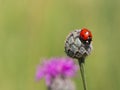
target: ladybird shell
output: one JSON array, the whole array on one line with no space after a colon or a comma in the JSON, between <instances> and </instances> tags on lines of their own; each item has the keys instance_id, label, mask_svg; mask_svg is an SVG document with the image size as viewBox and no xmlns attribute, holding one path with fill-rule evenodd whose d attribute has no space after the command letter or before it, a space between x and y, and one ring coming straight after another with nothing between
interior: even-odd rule
<instances>
[{"instance_id":1,"label":"ladybird shell","mask_svg":"<svg viewBox=\"0 0 120 90\"><path fill-rule=\"evenodd\" d=\"M89 29L84 28L82 30L81 28L80 37L80 38L86 41L87 40L90 38L92 39L92 35L91 31L87 30Z\"/></svg>"}]
</instances>

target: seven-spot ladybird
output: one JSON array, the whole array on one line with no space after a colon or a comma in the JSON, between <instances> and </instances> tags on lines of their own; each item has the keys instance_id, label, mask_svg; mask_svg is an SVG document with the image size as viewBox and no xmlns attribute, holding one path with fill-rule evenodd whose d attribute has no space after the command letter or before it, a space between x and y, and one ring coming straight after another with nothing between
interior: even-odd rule
<instances>
[{"instance_id":1,"label":"seven-spot ladybird","mask_svg":"<svg viewBox=\"0 0 120 90\"><path fill-rule=\"evenodd\" d=\"M90 44L92 40L92 35L91 31L87 30L89 29L84 28L82 30L81 28L80 35L80 40L85 44Z\"/></svg>"}]
</instances>

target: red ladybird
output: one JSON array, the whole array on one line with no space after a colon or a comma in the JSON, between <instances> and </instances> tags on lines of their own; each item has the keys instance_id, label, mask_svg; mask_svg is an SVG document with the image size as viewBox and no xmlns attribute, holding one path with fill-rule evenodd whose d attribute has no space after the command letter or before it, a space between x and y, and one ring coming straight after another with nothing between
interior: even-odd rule
<instances>
[{"instance_id":1,"label":"red ladybird","mask_svg":"<svg viewBox=\"0 0 120 90\"><path fill-rule=\"evenodd\" d=\"M85 44L90 44L92 40L92 34L88 29L84 28L82 30L81 28L80 35L80 40Z\"/></svg>"}]
</instances>

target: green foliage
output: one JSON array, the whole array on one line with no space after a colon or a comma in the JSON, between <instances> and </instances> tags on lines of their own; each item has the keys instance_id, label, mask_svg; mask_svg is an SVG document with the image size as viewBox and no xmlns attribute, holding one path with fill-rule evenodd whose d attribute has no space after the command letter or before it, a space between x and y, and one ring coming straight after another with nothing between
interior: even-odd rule
<instances>
[{"instance_id":1,"label":"green foliage","mask_svg":"<svg viewBox=\"0 0 120 90\"><path fill-rule=\"evenodd\" d=\"M1 71L0 78L0 90L46 90L45 84L43 80L38 83L35 82L35 72L36 66L39 62L40 58L46 58L56 56L66 56L64 52L64 41L69 32L75 29L85 27L91 30L93 34L93 45L94 49L91 55L86 59L86 63L85 67L88 90L120 90L120 71L119 66L120 60L119 62L120 44L120 34L119 36L120 30L120 20L119 18L120 14L119 9L120 11L120 1L118 0L78 0L1 0L0 3L0 73ZM79 74L74 79L78 90L82 90L83 88Z\"/></svg>"}]
</instances>

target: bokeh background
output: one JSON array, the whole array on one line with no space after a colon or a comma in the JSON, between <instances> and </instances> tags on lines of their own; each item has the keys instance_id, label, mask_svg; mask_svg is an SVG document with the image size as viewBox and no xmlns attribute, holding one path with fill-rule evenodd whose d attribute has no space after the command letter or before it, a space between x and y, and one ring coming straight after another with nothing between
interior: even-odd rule
<instances>
[{"instance_id":1,"label":"bokeh background","mask_svg":"<svg viewBox=\"0 0 120 90\"><path fill-rule=\"evenodd\" d=\"M36 66L40 61L41 58L47 58L59 56L66 56L64 52L64 41L69 32L73 30L85 27L91 30L93 34L93 46L94 48L92 53L86 60L86 64L85 66L88 90L120 90L120 56L119 58L120 52L120 0L0 0L0 90L46 90L44 79L39 82L35 82L35 72ZM82 82L78 72L78 75L73 79L75 83L78 90L83 90Z\"/></svg>"}]
</instances>

